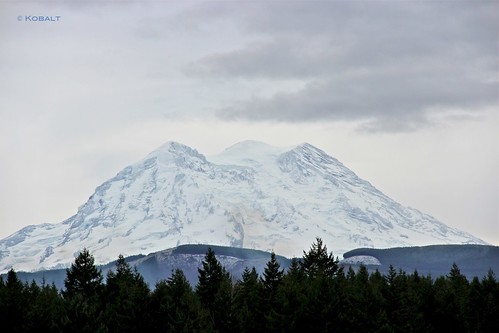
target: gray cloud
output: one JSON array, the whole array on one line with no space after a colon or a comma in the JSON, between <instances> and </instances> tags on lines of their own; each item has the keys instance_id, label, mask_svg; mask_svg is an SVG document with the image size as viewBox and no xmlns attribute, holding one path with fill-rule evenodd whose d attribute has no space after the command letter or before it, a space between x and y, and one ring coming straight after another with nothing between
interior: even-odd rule
<instances>
[{"instance_id":1,"label":"gray cloud","mask_svg":"<svg viewBox=\"0 0 499 333\"><path fill-rule=\"evenodd\" d=\"M300 92L281 92L270 98L256 97L219 110L218 115L223 118L258 121L271 120L284 122L334 120L368 121L377 129L403 130L429 124L428 113L439 110L462 109L472 112L484 107L497 105L497 63L497 43L499 28L499 4L488 2L478 4L469 2L407 3L381 2L294 2L290 3L274 2L266 6L246 4L244 15L233 11L240 21L240 29L256 38L244 47L231 51L211 54L190 65L188 72L192 75L244 80L265 80L278 84L278 80L304 80L311 83Z\"/></svg>"},{"instance_id":2,"label":"gray cloud","mask_svg":"<svg viewBox=\"0 0 499 333\"><path fill-rule=\"evenodd\" d=\"M438 78L439 73L427 76L419 75L409 75L402 77L395 73L379 72L353 74L310 84L301 91L294 93L282 93L268 99L254 99L238 105L221 110L218 115L223 118L235 119L246 119L255 121L270 120L295 122L304 121L339 120L368 120L375 128L390 130L401 130L412 129L428 123L428 114L436 109L459 108L473 109L482 107L494 102L496 87L494 83L466 81L462 80L456 82L455 77L449 74L446 78Z\"/></svg>"}]
</instances>

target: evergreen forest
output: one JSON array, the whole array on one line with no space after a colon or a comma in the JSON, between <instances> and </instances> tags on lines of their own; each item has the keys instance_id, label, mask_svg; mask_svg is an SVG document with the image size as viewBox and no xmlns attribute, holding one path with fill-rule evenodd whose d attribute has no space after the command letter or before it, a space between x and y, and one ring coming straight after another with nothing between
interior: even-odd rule
<instances>
[{"instance_id":1,"label":"evergreen forest","mask_svg":"<svg viewBox=\"0 0 499 333\"><path fill-rule=\"evenodd\" d=\"M12 268L0 283L0 330L4 332L260 332L495 332L499 326L499 282L492 270L485 276L468 280L454 263L447 275L438 277L424 276L415 271L408 273L390 266L388 273L369 272L364 265L357 269L339 267L339 262L318 237L308 251L303 251L303 258L292 260L289 267L281 267L272 252L263 274L259 275L254 268L246 268L241 278L235 281L217 259L213 250L208 250L198 271L198 283L192 287L181 270L174 270L170 277L159 282L151 289L137 270L129 265L121 255L118 259L115 268L104 277L94 263L94 257L85 248L66 271L65 287L60 291L52 284L22 283Z\"/></svg>"}]
</instances>

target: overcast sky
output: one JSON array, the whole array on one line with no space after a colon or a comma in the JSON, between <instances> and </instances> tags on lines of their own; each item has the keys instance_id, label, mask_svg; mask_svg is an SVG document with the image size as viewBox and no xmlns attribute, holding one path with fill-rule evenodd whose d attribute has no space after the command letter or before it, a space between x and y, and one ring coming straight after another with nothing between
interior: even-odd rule
<instances>
[{"instance_id":1,"label":"overcast sky","mask_svg":"<svg viewBox=\"0 0 499 333\"><path fill-rule=\"evenodd\" d=\"M499 158L499 1L125 1L0 1L0 239L29 224L58 223L76 213L78 207L85 203L96 187L128 165L139 160L166 141L179 141L206 155L214 154L239 141L252 139L283 147L308 142L326 151L396 201L429 214L449 225L466 231L499 246L498 188Z\"/></svg>"}]
</instances>

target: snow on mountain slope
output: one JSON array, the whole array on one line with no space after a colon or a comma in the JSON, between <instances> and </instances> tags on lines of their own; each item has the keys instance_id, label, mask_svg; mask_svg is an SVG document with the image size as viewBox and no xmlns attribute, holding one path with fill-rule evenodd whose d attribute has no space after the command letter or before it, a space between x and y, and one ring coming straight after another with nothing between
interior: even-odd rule
<instances>
[{"instance_id":1,"label":"snow on mountain slope","mask_svg":"<svg viewBox=\"0 0 499 333\"><path fill-rule=\"evenodd\" d=\"M403 207L357 176L337 160L311 145L305 143L288 149L273 147L260 142L246 141L234 145L218 155L207 158L190 147L174 142L168 142L137 163L125 168L114 177L96 188L95 192L76 214L60 224L46 224L29 226L0 241L0 273L13 267L17 270L34 270L69 266L78 252L86 246L95 257L96 263L106 263L122 255L145 254L184 244L214 244L268 250L287 256L300 256L319 235L336 256L357 247L387 247L438 244L486 243L472 235L446 226L432 217L411 208Z\"/></svg>"}]
</instances>

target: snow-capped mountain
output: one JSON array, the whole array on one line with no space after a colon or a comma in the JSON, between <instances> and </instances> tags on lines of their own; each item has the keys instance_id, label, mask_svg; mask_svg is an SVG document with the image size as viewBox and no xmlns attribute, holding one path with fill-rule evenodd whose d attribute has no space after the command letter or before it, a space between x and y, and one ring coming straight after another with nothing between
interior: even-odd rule
<instances>
[{"instance_id":1,"label":"snow-capped mountain","mask_svg":"<svg viewBox=\"0 0 499 333\"><path fill-rule=\"evenodd\" d=\"M218 155L207 158L190 147L174 142L168 142L137 163L127 167L97 188L94 193L75 215L59 224L45 224L29 226L0 241L0 272L13 267L17 270L35 270L69 266L78 252L85 247L91 251L97 263L106 263L115 259L120 255L145 254L184 244L214 244L268 250L287 256L300 256L319 235L336 256L358 247L387 247L438 244L486 243L470 234L451 228L431 217L411 208L403 207L357 176L337 160L316 147L305 143L289 149L275 148L260 142L246 141L234 145Z\"/></svg>"}]
</instances>

